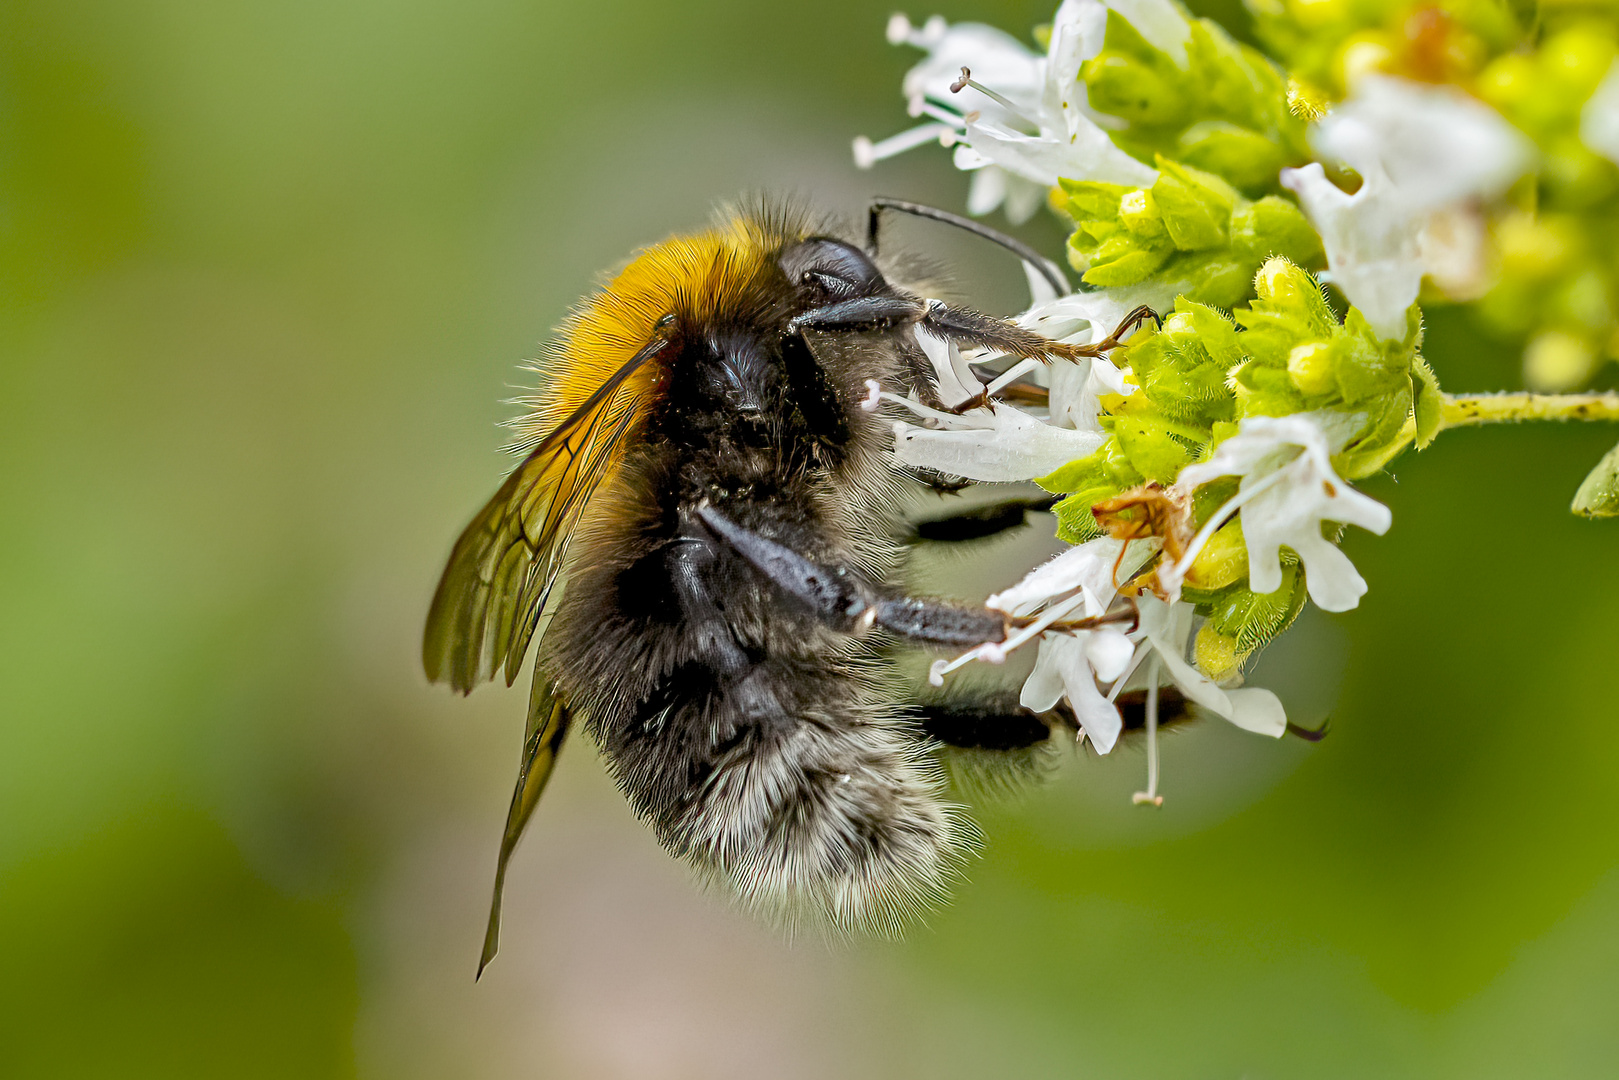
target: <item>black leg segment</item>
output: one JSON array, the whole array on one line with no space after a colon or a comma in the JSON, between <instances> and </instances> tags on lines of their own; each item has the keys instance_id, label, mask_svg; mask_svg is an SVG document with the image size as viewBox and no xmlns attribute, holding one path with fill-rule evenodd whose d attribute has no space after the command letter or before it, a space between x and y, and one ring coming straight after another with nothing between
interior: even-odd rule
<instances>
[{"instance_id":1,"label":"black leg segment","mask_svg":"<svg viewBox=\"0 0 1619 1080\"><path fill-rule=\"evenodd\" d=\"M870 583L843 567L827 567L731 521L710 506L698 510L699 519L722 541L785 592L803 602L826 623L851 633L860 633L874 624L902 636L926 643L954 646L968 646L1005 639L1007 619L987 609L958 607L929 600L908 597Z\"/></svg>"},{"instance_id":2,"label":"black leg segment","mask_svg":"<svg viewBox=\"0 0 1619 1080\"><path fill-rule=\"evenodd\" d=\"M971 508L955 514L917 521L912 526L912 542L963 542L985 538L1023 527L1030 512L1049 512L1061 496L1012 499Z\"/></svg>"}]
</instances>

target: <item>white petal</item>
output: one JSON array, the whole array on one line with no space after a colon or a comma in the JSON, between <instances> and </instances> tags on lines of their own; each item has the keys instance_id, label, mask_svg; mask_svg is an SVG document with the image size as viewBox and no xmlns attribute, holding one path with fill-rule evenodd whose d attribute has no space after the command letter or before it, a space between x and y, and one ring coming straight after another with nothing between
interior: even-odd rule
<instances>
[{"instance_id":1,"label":"white petal","mask_svg":"<svg viewBox=\"0 0 1619 1080\"><path fill-rule=\"evenodd\" d=\"M959 350L954 343L918 326L914 333L915 338L934 369L936 390L941 401L948 407L954 407L982 393L983 386L973 374L968 364L961 358Z\"/></svg>"},{"instance_id":2,"label":"white petal","mask_svg":"<svg viewBox=\"0 0 1619 1080\"><path fill-rule=\"evenodd\" d=\"M1040 640L1036 661L1020 692L1020 705L1037 713L1046 712L1054 708L1063 695L1065 687L1060 666L1065 639L1058 637L1047 637Z\"/></svg>"},{"instance_id":3,"label":"white petal","mask_svg":"<svg viewBox=\"0 0 1619 1080\"><path fill-rule=\"evenodd\" d=\"M1053 285L1046 277L1042 270L1026 262L1023 266L1031 295L1030 307L1037 307L1057 298L1057 294Z\"/></svg>"},{"instance_id":4,"label":"white petal","mask_svg":"<svg viewBox=\"0 0 1619 1080\"><path fill-rule=\"evenodd\" d=\"M1090 590L1097 602L1086 614L1099 616L1117 593L1113 567L1118 566L1119 580L1126 580L1157 550L1154 543L1132 541L1121 562L1119 556L1122 542L1109 537L1100 537L1064 551L1028 573L1019 583L986 599L986 606L1012 614L1028 614L1049 600L1066 596L1081 588Z\"/></svg>"},{"instance_id":5,"label":"white petal","mask_svg":"<svg viewBox=\"0 0 1619 1080\"><path fill-rule=\"evenodd\" d=\"M1430 86L1388 76L1370 75L1357 82L1354 96L1319 122L1312 139L1322 157L1343 161L1363 177L1361 188L1351 196L1331 185L1319 163L1281 172L1282 185L1294 191L1325 244L1332 279L1382 337L1404 339L1407 307L1416 299L1425 268L1419 239L1424 224L1435 212L1499 194L1534 163L1533 145L1494 110L1453 87Z\"/></svg>"},{"instance_id":6,"label":"white petal","mask_svg":"<svg viewBox=\"0 0 1619 1080\"><path fill-rule=\"evenodd\" d=\"M1099 754L1108 754L1114 746L1123 727L1122 719L1117 709L1097 688L1093 680L1083 680L1069 687L1069 700L1082 727Z\"/></svg>"},{"instance_id":7,"label":"white petal","mask_svg":"<svg viewBox=\"0 0 1619 1080\"><path fill-rule=\"evenodd\" d=\"M1399 211L1408 220L1415 220L1441 208L1466 201L1497 196L1534 164L1534 145L1493 109L1455 87L1419 83L1391 76L1374 74L1357 81L1352 98L1322 119L1312 140L1322 153L1352 163L1370 147L1391 183Z\"/></svg>"},{"instance_id":8,"label":"white petal","mask_svg":"<svg viewBox=\"0 0 1619 1080\"><path fill-rule=\"evenodd\" d=\"M997 404L993 412L994 428L931 430L897 422L895 454L902 463L981 481L1000 482L1027 480L1048 475L1067 463L1091 454L1107 439L1105 433L1056 428L1004 404Z\"/></svg>"},{"instance_id":9,"label":"white petal","mask_svg":"<svg viewBox=\"0 0 1619 1080\"><path fill-rule=\"evenodd\" d=\"M1053 19L1047 58L1047 83L1057 99L1046 103L1048 108L1062 109L1065 103L1071 108L1084 99L1085 87L1078 81L1081 64L1097 55L1103 48L1108 8L1098 0L1063 0Z\"/></svg>"},{"instance_id":10,"label":"white petal","mask_svg":"<svg viewBox=\"0 0 1619 1080\"><path fill-rule=\"evenodd\" d=\"M1134 653L1134 646L1123 633L1110 627L1104 627L1088 634L1085 643L1085 651L1097 678L1104 682L1112 682L1124 674Z\"/></svg>"},{"instance_id":11,"label":"white petal","mask_svg":"<svg viewBox=\"0 0 1619 1080\"><path fill-rule=\"evenodd\" d=\"M1399 206L1380 167L1374 162L1361 163L1363 186L1353 195L1346 194L1329 181L1320 163L1282 170L1279 182L1297 195L1310 222L1322 236L1333 280L1379 334L1385 338L1403 339L1406 329L1406 311L1417 296L1423 271L1416 227Z\"/></svg>"},{"instance_id":12,"label":"white petal","mask_svg":"<svg viewBox=\"0 0 1619 1080\"><path fill-rule=\"evenodd\" d=\"M1242 688L1225 692L1232 706L1232 714L1226 718L1236 726L1248 731L1273 737L1279 737L1286 733L1286 714L1281 702L1271 691L1260 688Z\"/></svg>"},{"instance_id":13,"label":"white petal","mask_svg":"<svg viewBox=\"0 0 1619 1080\"><path fill-rule=\"evenodd\" d=\"M931 54L906 73L901 85L906 98L926 97L963 111L975 109L987 115L1004 116L1006 111L997 103L974 91L950 92L950 84L959 78L961 66L970 67L974 80L1000 93L1020 108L1035 109L1044 85L1044 58L1011 35L984 24L960 23L950 25L934 42L918 46L930 48Z\"/></svg>"},{"instance_id":14,"label":"white petal","mask_svg":"<svg viewBox=\"0 0 1619 1080\"><path fill-rule=\"evenodd\" d=\"M1211 680L1187 663L1177 649L1159 647L1157 651L1165 669L1176 687L1190 700L1229 720L1232 708L1227 693Z\"/></svg>"},{"instance_id":15,"label":"white petal","mask_svg":"<svg viewBox=\"0 0 1619 1080\"><path fill-rule=\"evenodd\" d=\"M1261 532L1249 533L1245 521L1244 536L1249 555L1249 575L1248 588L1254 593L1264 595L1274 592L1281 587L1283 578L1279 550L1281 541Z\"/></svg>"},{"instance_id":16,"label":"white petal","mask_svg":"<svg viewBox=\"0 0 1619 1080\"><path fill-rule=\"evenodd\" d=\"M995 166L978 167L971 177L966 205L968 213L973 216L983 216L992 212L1005 201L1007 189L1007 174ZM982 158L964 145L958 146L955 158L956 168L961 169L972 167L962 165L963 151L970 151L975 158Z\"/></svg>"},{"instance_id":17,"label":"white petal","mask_svg":"<svg viewBox=\"0 0 1619 1080\"><path fill-rule=\"evenodd\" d=\"M1034 216L1046 203L1049 191L1049 186L1029 181L1021 177L1008 175L1005 212L1008 220L1015 224L1024 223Z\"/></svg>"},{"instance_id":18,"label":"white petal","mask_svg":"<svg viewBox=\"0 0 1619 1080\"><path fill-rule=\"evenodd\" d=\"M1369 588L1351 561L1338 547L1320 536L1318 532L1313 535L1307 533L1290 538L1289 545L1297 552L1304 567L1308 592L1312 601L1324 611L1339 612L1353 609Z\"/></svg>"},{"instance_id":19,"label":"white petal","mask_svg":"<svg viewBox=\"0 0 1619 1080\"><path fill-rule=\"evenodd\" d=\"M1011 173L1047 187L1055 186L1058 179L1093 180L1146 188L1156 181L1157 172L1116 147L1101 128L1086 119L1075 134L1061 137L1023 134L985 117L967 124L965 138L977 152Z\"/></svg>"},{"instance_id":20,"label":"white petal","mask_svg":"<svg viewBox=\"0 0 1619 1080\"><path fill-rule=\"evenodd\" d=\"M990 596L986 601L986 606L1012 614L1028 614L1050 599L1067 595L1085 585L1096 587L1110 569L1120 550L1121 542L1107 537L1101 537L1067 549L1029 572L1017 585Z\"/></svg>"}]
</instances>

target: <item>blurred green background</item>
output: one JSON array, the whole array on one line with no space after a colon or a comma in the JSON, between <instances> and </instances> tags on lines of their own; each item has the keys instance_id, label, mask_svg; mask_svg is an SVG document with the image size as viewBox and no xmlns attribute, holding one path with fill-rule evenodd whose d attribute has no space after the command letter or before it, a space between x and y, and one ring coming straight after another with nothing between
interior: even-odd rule
<instances>
[{"instance_id":1,"label":"blurred green background","mask_svg":"<svg viewBox=\"0 0 1619 1080\"><path fill-rule=\"evenodd\" d=\"M1359 611L1307 618L1265 657L1254 681L1278 688L1300 721L1333 717L1323 744L1263 741L1212 721L1167 741L1163 810L1132 808L1142 751L1072 760L1046 789L981 813L989 844L954 903L901 944L790 945L699 892L635 822L583 741L570 748L512 873L503 956L473 985L493 856L520 742L524 694L486 688L465 701L426 685L415 660L419 625L449 541L509 464L495 453L517 368L603 267L746 190L795 190L846 212L877 190L959 207L966 183L934 149L855 173L848 140L905 125L897 80L916 55L883 42L887 9L858 4L309 0L244 4L11 0L0 26L0 1074L9 1077L1586 1077L1619 1069L1618 526L1571 519L1566 500L1615 433L1562 428L1456 432L1366 487L1396 513L1387 538L1352 534L1346 546L1373 587ZM1435 310L1428 354L1451 389L1510 386L1517 361ZM1023 30L1050 16L1047 5L944 3L941 12ZM1014 304L1017 273L990 252L977 296ZM913 242L959 259L984 253L908 225Z\"/></svg>"}]
</instances>

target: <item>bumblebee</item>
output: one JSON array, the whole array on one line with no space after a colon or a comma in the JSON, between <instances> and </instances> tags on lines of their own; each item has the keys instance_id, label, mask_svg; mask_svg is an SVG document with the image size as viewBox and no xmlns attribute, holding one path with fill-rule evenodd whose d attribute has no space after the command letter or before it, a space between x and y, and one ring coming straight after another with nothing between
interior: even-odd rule
<instances>
[{"instance_id":1,"label":"bumblebee","mask_svg":"<svg viewBox=\"0 0 1619 1080\"><path fill-rule=\"evenodd\" d=\"M908 596L891 586L902 559L901 496L918 482L892 464L892 419L873 407L870 379L940 405L916 330L1013 357L1046 360L1101 355L1118 337L1091 347L1062 344L980 313L925 299L895 284L876 251L881 211L910 209L987 235L1054 277L1061 274L1025 246L953 215L888 200L874 204L864 247L800 210L771 204L727 213L710 230L648 246L568 318L543 362L549 377L521 424L523 460L457 540L428 615L422 655L427 676L464 693L501 673L509 686L538 639L521 765L500 849L480 972L496 952L503 876L571 725L582 722L628 801L668 850L769 918L893 934L911 914L939 900L974 839L973 827L945 797L938 744L1008 751L1047 740L1052 722L1002 700L910 707L882 655L895 639L956 648L1005 638L1009 619L991 610ZM983 514L963 517L966 535L997 526Z\"/></svg>"}]
</instances>

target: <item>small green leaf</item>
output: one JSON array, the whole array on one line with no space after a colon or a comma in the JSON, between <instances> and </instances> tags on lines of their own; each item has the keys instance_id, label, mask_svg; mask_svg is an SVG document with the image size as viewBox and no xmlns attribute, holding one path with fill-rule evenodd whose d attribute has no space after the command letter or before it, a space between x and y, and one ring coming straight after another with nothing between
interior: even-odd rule
<instances>
[{"instance_id":1,"label":"small green leaf","mask_svg":"<svg viewBox=\"0 0 1619 1080\"><path fill-rule=\"evenodd\" d=\"M1049 492L1065 494L1100 489L1108 491L1104 498L1143 482L1144 477L1133 467L1115 439L1110 439L1091 454L1071 462L1044 477L1037 478L1035 482Z\"/></svg>"},{"instance_id":2,"label":"small green leaf","mask_svg":"<svg viewBox=\"0 0 1619 1080\"><path fill-rule=\"evenodd\" d=\"M1135 414L1128 414L1114 418L1113 429L1114 435L1134 466L1146 479L1168 484L1173 482L1181 469L1192 461L1192 451L1176 437L1168 421L1154 417Z\"/></svg>"},{"instance_id":3,"label":"small green leaf","mask_svg":"<svg viewBox=\"0 0 1619 1080\"><path fill-rule=\"evenodd\" d=\"M1415 445L1420 450L1429 446L1440 430L1443 411L1443 396L1436 377L1425 359L1419 355L1412 359L1411 371L1415 393L1414 410L1415 432Z\"/></svg>"},{"instance_id":4,"label":"small green leaf","mask_svg":"<svg viewBox=\"0 0 1619 1080\"><path fill-rule=\"evenodd\" d=\"M1161 174L1152 189L1152 198L1175 246L1184 252L1227 247L1232 210L1245 202L1231 186L1215 175L1181 165L1160 156L1156 161Z\"/></svg>"}]
</instances>

